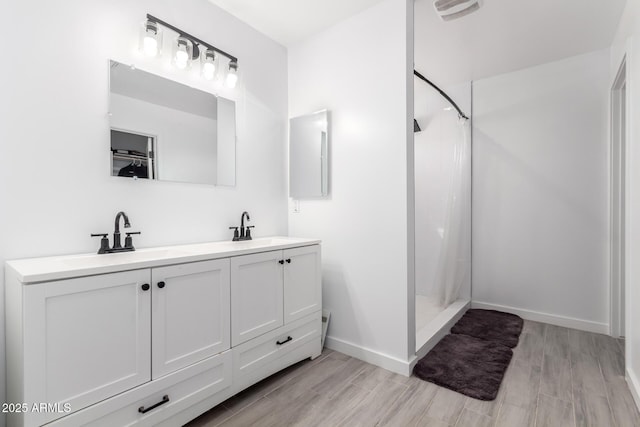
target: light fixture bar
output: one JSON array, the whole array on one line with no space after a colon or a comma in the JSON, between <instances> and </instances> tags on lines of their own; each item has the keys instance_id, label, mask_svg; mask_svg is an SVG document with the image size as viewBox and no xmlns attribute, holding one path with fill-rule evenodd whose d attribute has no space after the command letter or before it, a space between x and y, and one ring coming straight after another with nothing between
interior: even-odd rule
<instances>
[{"instance_id":1,"label":"light fixture bar","mask_svg":"<svg viewBox=\"0 0 640 427\"><path fill-rule=\"evenodd\" d=\"M192 43L196 43L207 48L216 52L226 57L237 64L238 60L236 57L220 49L193 36L186 32L151 15L147 13L147 19L171 30L175 32L180 36L189 39Z\"/></svg>"}]
</instances>

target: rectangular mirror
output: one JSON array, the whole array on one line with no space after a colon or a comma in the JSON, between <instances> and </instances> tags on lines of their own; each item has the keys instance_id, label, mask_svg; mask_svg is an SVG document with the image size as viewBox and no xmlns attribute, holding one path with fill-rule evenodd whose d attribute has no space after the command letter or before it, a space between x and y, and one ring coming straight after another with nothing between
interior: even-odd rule
<instances>
[{"instance_id":1,"label":"rectangular mirror","mask_svg":"<svg viewBox=\"0 0 640 427\"><path fill-rule=\"evenodd\" d=\"M291 198L298 199L323 197L328 195L328 146L329 142L328 127L328 112L324 110L315 113L290 119L289 140L289 192Z\"/></svg>"},{"instance_id":2,"label":"rectangular mirror","mask_svg":"<svg viewBox=\"0 0 640 427\"><path fill-rule=\"evenodd\" d=\"M114 61L110 61L110 116L111 138L111 176L227 186L235 186L236 146L235 102Z\"/></svg>"}]
</instances>

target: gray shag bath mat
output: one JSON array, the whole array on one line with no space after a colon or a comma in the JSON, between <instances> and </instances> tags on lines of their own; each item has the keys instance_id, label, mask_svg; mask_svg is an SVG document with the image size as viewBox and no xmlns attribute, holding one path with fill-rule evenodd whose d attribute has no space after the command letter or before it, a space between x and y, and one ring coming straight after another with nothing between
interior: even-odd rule
<instances>
[{"instance_id":1,"label":"gray shag bath mat","mask_svg":"<svg viewBox=\"0 0 640 427\"><path fill-rule=\"evenodd\" d=\"M498 343L463 335L449 334L442 339L429 353L416 364L413 371L414 375L424 380L476 399L488 401L495 400L505 372L513 355L512 349Z\"/></svg>"},{"instance_id":2,"label":"gray shag bath mat","mask_svg":"<svg viewBox=\"0 0 640 427\"><path fill-rule=\"evenodd\" d=\"M496 342L512 348L517 346L523 325L523 320L519 316L507 313L492 310L474 309L469 309L463 316L451 329L451 334L461 334Z\"/></svg>"}]
</instances>

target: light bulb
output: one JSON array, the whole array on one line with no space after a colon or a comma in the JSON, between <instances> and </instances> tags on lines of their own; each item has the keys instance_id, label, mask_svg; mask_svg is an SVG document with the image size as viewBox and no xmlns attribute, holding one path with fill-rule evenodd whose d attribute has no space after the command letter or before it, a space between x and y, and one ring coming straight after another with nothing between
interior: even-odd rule
<instances>
[{"instance_id":1,"label":"light bulb","mask_svg":"<svg viewBox=\"0 0 640 427\"><path fill-rule=\"evenodd\" d=\"M189 59L189 55L187 51L187 48L186 43L183 43L179 41L178 44L178 48L175 55L175 62L177 67L181 69L182 69L186 68Z\"/></svg>"},{"instance_id":2,"label":"light bulb","mask_svg":"<svg viewBox=\"0 0 640 427\"><path fill-rule=\"evenodd\" d=\"M227 86L230 88L235 88L236 85L238 80L237 69L237 62L233 61L229 63L229 68L226 79Z\"/></svg>"},{"instance_id":3,"label":"light bulb","mask_svg":"<svg viewBox=\"0 0 640 427\"><path fill-rule=\"evenodd\" d=\"M151 57L156 57L159 53L159 47L161 39L161 36L159 32L157 23L147 20L143 27L141 49L144 54Z\"/></svg>"},{"instance_id":4,"label":"light bulb","mask_svg":"<svg viewBox=\"0 0 640 427\"><path fill-rule=\"evenodd\" d=\"M205 62L203 66L203 73L204 77L208 80L212 80L214 78L215 72L215 65L211 62Z\"/></svg>"},{"instance_id":5,"label":"light bulb","mask_svg":"<svg viewBox=\"0 0 640 427\"><path fill-rule=\"evenodd\" d=\"M143 41L143 45L144 53L148 56L153 57L157 55L158 51L158 43L156 37L155 39L155 34L151 34L148 29Z\"/></svg>"},{"instance_id":6,"label":"light bulb","mask_svg":"<svg viewBox=\"0 0 640 427\"><path fill-rule=\"evenodd\" d=\"M231 73L227 75L227 86L230 88L235 88L236 84L237 84L238 78L237 74L233 73Z\"/></svg>"},{"instance_id":7,"label":"light bulb","mask_svg":"<svg viewBox=\"0 0 640 427\"><path fill-rule=\"evenodd\" d=\"M215 61L215 53L211 50L207 50L204 57L204 62L202 66L202 74L204 78L208 80L212 80L215 76L215 68L216 70L214 59Z\"/></svg>"}]
</instances>

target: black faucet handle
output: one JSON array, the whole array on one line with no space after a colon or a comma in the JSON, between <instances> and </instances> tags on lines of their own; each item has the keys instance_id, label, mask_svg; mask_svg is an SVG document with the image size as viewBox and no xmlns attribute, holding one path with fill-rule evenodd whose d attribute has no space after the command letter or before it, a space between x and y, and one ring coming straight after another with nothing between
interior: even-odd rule
<instances>
[{"instance_id":1,"label":"black faucet handle","mask_svg":"<svg viewBox=\"0 0 640 427\"><path fill-rule=\"evenodd\" d=\"M232 226L228 228L231 230L234 230L234 235L232 241L238 241L239 239L239 233L238 228L240 228L236 226Z\"/></svg>"},{"instance_id":2,"label":"black faucet handle","mask_svg":"<svg viewBox=\"0 0 640 427\"><path fill-rule=\"evenodd\" d=\"M135 250L134 245L133 247L132 239L131 235L139 235L142 233L138 231L136 232L126 232L125 243L124 248L127 249Z\"/></svg>"},{"instance_id":3,"label":"black faucet handle","mask_svg":"<svg viewBox=\"0 0 640 427\"><path fill-rule=\"evenodd\" d=\"M106 253L109 249L109 244L108 235L107 233L103 233L93 234L92 232L91 237L101 237L101 242L100 247L97 253L102 254Z\"/></svg>"},{"instance_id":4,"label":"black faucet handle","mask_svg":"<svg viewBox=\"0 0 640 427\"><path fill-rule=\"evenodd\" d=\"M246 232L244 238L245 236L245 240L252 240L251 231L252 228L255 228L255 226L246 226Z\"/></svg>"}]
</instances>

